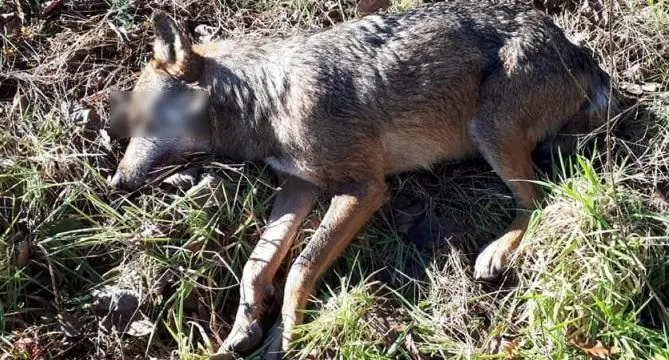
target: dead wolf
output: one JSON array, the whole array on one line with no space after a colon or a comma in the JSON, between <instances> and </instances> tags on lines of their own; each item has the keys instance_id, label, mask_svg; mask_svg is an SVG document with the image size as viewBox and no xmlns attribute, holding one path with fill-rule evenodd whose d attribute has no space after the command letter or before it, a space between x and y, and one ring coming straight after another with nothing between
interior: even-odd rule
<instances>
[{"instance_id":1,"label":"dead wolf","mask_svg":"<svg viewBox=\"0 0 669 360\"><path fill-rule=\"evenodd\" d=\"M608 77L586 50L572 43L548 17L523 5L496 4L488 1L448 1L399 13L369 16L320 31L279 38L220 41L194 45L170 18L159 11L153 18L155 37L152 60L147 64L136 83L124 125L154 129L179 129L165 132L158 131L132 137L111 184L132 190L143 184L152 166L181 158L184 154L203 151L238 160L264 161L286 177L272 209L269 224L245 266L240 286L240 303L235 323L223 346L227 350L246 351L258 345L265 335L260 321L266 314L268 300L275 296L274 277L301 224L319 194L331 196L331 204L315 234L290 267L285 286L280 318L272 331L280 335L269 339L268 355L286 350L315 284L360 229L387 198L386 175L430 167L437 162L481 155L512 191L518 209L517 216L505 232L482 251L475 264L475 278L488 279L498 276L519 244L540 191L530 180L535 178L531 154L536 147L569 147L573 135L604 124L610 100ZM184 101L183 94L194 91L206 94L205 98Z\"/></svg>"}]
</instances>

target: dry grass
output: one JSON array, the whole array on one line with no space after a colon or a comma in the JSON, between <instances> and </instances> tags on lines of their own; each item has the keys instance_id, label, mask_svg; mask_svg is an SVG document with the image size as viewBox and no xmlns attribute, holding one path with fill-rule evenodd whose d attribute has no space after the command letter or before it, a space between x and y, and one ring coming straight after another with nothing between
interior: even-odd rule
<instances>
[{"instance_id":1,"label":"dry grass","mask_svg":"<svg viewBox=\"0 0 669 360\"><path fill-rule=\"evenodd\" d=\"M197 41L218 37L251 37L324 27L357 16L355 1L257 0L171 2L118 0L58 1L48 3L0 0L1 49L0 56L0 252L0 345L4 358L204 358L215 350L229 330L237 301L237 286L242 266L264 227L275 189L268 170L255 164L230 164L201 159L209 179L189 191L158 183L131 195L114 192L105 184L125 144L108 136L107 96L113 91L129 89L150 50L149 17L153 9L162 9L179 19ZM623 112L594 146L584 147L577 158L565 159L541 178L549 196L534 216L533 224L514 266L502 284L479 284L471 279L471 265L478 247L502 230L511 217L513 204L503 184L483 162L442 166L429 173L413 173L391 178L393 197L326 276L309 311L310 322L298 329L303 335L290 355L301 358L528 358L586 358L599 355L627 359L669 359L669 279L669 14L665 1L609 1L556 1L533 1L551 13L572 38L587 45L610 73L624 97ZM322 206L306 223L300 239L309 238L322 214ZM389 12L415 7L419 0L393 0Z\"/></svg>"}]
</instances>

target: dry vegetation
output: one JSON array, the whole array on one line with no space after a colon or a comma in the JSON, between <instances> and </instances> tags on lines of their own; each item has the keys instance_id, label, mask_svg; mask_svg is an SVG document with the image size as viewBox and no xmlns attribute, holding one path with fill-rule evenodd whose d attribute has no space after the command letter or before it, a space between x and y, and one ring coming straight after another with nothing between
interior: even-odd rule
<instances>
[{"instance_id":1,"label":"dry vegetation","mask_svg":"<svg viewBox=\"0 0 669 360\"><path fill-rule=\"evenodd\" d=\"M109 136L107 98L111 91L129 89L150 50L149 17L153 9L163 9L179 20L195 40L277 34L322 27L384 8L391 12L415 6L421 1L288 0L152 1L114 0L36 1L0 0L0 269L0 350L2 359L93 358L203 358L214 352L229 330L237 301L237 283L243 265L265 224L274 191L272 175L260 164L230 164L221 159L200 159L207 175L189 191L163 182L131 194L114 192L106 183L125 144ZM613 77L624 98L622 115L575 157L561 160L541 177L548 195L534 219L521 252L502 285L473 282L470 269L476 250L510 222L513 204L502 182L481 162L442 166L432 171L392 177L393 197L326 276L314 300L291 357L363 359L502 358L571 358L669 359L669 4L661 0L576 1L544 0L533 4L550 13L573 39L589 47ZM323 212L322 207L306 223L300 239L308 239Z\"/></svg>"}]
</instances>

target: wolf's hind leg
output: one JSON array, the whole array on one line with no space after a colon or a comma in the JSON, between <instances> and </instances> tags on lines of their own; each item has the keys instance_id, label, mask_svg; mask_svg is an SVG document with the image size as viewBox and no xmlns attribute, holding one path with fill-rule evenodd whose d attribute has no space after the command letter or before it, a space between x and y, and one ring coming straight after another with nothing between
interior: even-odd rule
<instances>
[{"instance_id":1,"label":"wolf's hind leg","mask_svg":"<svg viewBox=\"0 0 669 360\"><path fill-rule=\"evenodd\" d=\"M286 255L303 220L312 209L315 200L317 189L312 185L291 175L285 182L280 190L274 203L267 228L252 253L244 268L240 286L240 303L233 327L223 345L224 350L247 351L260 343L263 337L263 330L261 324L261 320L267 310L267 305L274 295L273 279L283 259Z\"/></svg>"}]
</instances>

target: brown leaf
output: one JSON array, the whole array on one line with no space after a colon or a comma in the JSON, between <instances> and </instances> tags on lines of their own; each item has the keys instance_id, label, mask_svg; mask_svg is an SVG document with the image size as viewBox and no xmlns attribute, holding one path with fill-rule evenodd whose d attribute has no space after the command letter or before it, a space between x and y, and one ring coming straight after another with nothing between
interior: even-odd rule
<instances>
[{"instance_id":1,"label":"brown leaf","mask_svg":"<svg viewBox=\"0 0 669 360\"><path fill-rule=\"evenodd\" d=\"M522 345L522 338L518 337L511 340L503 339L502 340L499 347L500 353L504 353L507 357L511 358L514 354L518 347Z\"/></svg>"},{"instance_id":2,"label":"brown leaf","mask_svg":"<svg viewBox=\"0 0 669 360\"><path fill-rule=\"evenodd\" d=\"M31 354L33 349L37 346L36 340L32 338L22 338L17 340L12 344L14 348L17 352Z\"/></svg>"},{"instance_id":3,"label":"brown leaf","mask_svg":"<svg viewBox=\"0 0 669 360\"><path fill-rule=\"evenodd\" d=\"M358 9L359 13L365 15L374 13L389 8L391 4L390 0L360 0L358 5Z\"/></svg>"},{"instance_id":4,"label":"brown leaf","mask_svg":"<svg viewBox=\"0 0 669 360\"><path fill-rule=\"evenodd\" d=\"M499 336L495 336L491 341L489 350L491 355L504 355L504 359L514 359L516 354L517 349L523 345L522 338L518 337L511 339L505 337Z\"/></svg>"},{"instance_id":5,"label":"brown leaf","mask_svg":"<svg viewBox=\"0 0 669 360\"><path fill-rule=\"evenodd\" d=\"M27 265L30 259L30 244L29 240L22 240L17 244L15 249L16 255L16 262L17 266L22 267Z\"/></svg>"},{"instance_id":6,"label":"brown leaf","mask_svg":"<svg viewBox=\"0 0 669 360\"><path fill-rule=\"evenodd\" d=\"M572 339L568 342L577 347L586 354L594 358L601 359L607 359L616 354L619 350L615 345L608 347L599 340L595 340L594 344L591 342L584 342L577 339Z\"/></svg>"}]
</instances>

